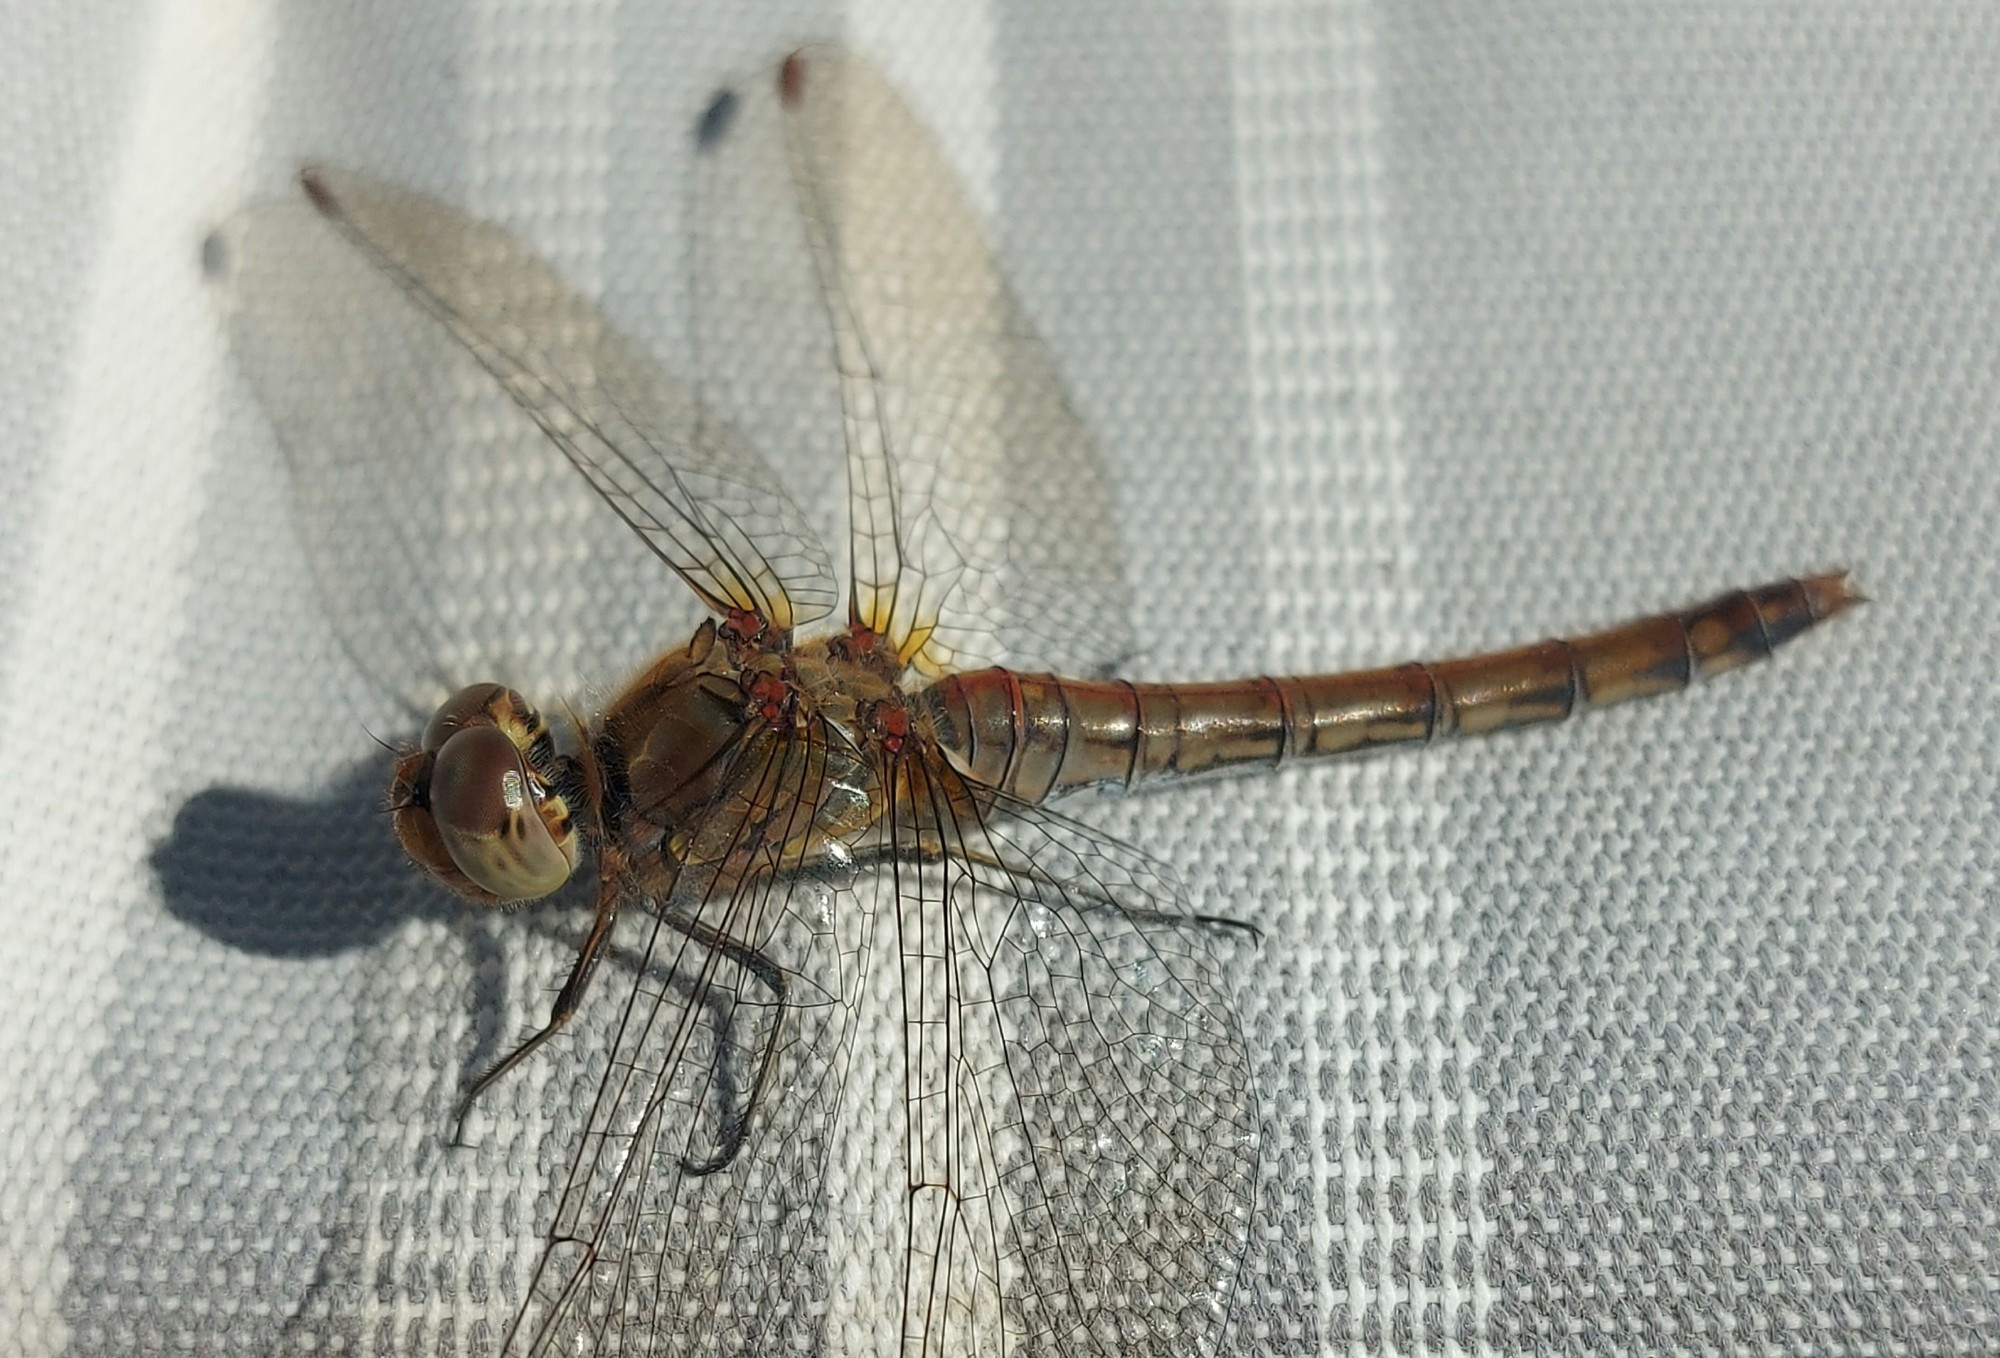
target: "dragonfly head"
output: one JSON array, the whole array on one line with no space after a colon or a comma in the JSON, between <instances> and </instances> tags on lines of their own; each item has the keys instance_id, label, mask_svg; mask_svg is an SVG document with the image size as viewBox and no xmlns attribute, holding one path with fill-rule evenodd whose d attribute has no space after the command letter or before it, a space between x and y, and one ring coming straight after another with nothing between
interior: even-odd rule
<instances>
[{"instance_id":1,"label":"dragonfly head","mask_svg":"<svg viewBox=\"0 0 2000 1358\"><path fill-rule=\"evenodd\" d=\"M458 893L492 904L531 900L551 894L567 881L578 859L578 836L571 799L558 785L563 762L539 713L513 690L490 682L461 689L441 706L426 727L419 747L398 757L389 799L398 840L416 863Z\"/></svg>"}]
</instances>

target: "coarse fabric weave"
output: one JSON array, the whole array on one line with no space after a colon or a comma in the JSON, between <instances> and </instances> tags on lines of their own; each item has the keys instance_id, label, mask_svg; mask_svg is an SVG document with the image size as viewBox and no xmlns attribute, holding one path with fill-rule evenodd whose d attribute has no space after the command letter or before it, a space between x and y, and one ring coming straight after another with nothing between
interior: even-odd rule
<instances>
[{"instance_id":1,"label":"coarse fabric weave","mask_svg":"<svg viewBox=\"0 0 2000 1358\"><path fill-rule=\"evenodd\" d=\"M0 890L0 1354L492 1353L536 1254L562 1163L560 1059L537 1063L501 1094L468 1151L443 1146L453 1092L540 1016L576 942L573 917L478 914L417 881L389 842L367 690L319 612L269 428L232 364L199 261L205 232L312 156L425 189L521 232L672 363L685 282L690 131L709 94L808 38L840 36L884 66L938 130L1111 463L1135 602L1133 677L1187 679L1375 665L1573 633L1782 576L1848 564L1876 603L1756 667L1684 695L1509 737L1077 808L1181 867L1201 909L1254 921L1263 939L1237 984L1263 1098L1263 1176L1225 1353L1973 1353L2000 1347L2000 729L1989 719L2000 691L2000 8L1980 0L1739 3L940 0L741 6L716 0L21 2L0 45L0 399L11 414L0 450L0 764L11 776Z\"/></svg>"}]
</instances>

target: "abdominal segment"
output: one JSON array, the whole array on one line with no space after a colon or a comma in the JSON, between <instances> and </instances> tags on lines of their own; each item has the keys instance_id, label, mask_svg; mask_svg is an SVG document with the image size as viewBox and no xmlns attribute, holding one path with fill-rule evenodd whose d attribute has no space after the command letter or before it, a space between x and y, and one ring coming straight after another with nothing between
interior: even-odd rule
<instances>
[{"instance_id":1,"label":"abdominal segment","mask_svg":"<svg viewBox=\"0 0 2000 1358\"><path fill-rule=\"evenodd\" d=\"M1180 685L1071 679L994 669L947 677L926 694L940 743L954 763L974 780L1030 803L1082 786L1113 784L1131 788L1150 781L1252 767L1273 768L1294 758L1333 756L1566 719L1588 708L1679 690L1692 682L1761 658L1793 637L1861 601L1838 572L1728 593L1687 610L1644 618L1605 631L1471 657L1339 674Z\"/></svg>"}]
</instances>

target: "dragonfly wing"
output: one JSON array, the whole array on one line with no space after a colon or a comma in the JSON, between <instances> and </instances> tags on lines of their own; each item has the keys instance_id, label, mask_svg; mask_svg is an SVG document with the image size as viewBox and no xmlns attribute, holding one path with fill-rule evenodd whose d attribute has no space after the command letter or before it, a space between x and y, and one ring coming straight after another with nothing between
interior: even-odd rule
<instances>
[{"instance_id":1,"label":"dragonfly wing","mask_svg":"<svg viewBox=\"0 0 2000 1358\"><path fill-rule=\"evenodd\" d=\"M305 171L301 179L313 204L478 359L609 504L715 611L752 611L782 631L826 614L834 602L831 568L820 543L768 468L735 430L614 328L544 262L507 234L425 197L349 172L318 168Z\"/></svg>"},{"instance_id":2,"label":"dragonfly wing","mask_svg":"<svg viewBox=\"0 0 2000 1358\"><path fill-rule=\"evenodd\" d=\"M613 327L547 264L505 233L432 199L349 172L315 168L301 176L316 214L286 203L252 208L217 233L227 267L232 345L280 432L307 520L325 527L310 544L328 592L349 593L361 552L380 550L387 563L358 565L364 584L386 583L397 600L432 588L436 536L501 496L541 494L535 484L509 484L524 436L554 443L606 504L715 611L751 611L781 631L829 612L835 599L831 568L818 538L743 437ZM410 320L411 304L480 368L526 421L493 420L476 431L500 465L443 465L435 450L389 428L391 420L443 423L459 412L438 409L440 388L419 386L452 363ZM501 538L517 534L547 563L564 559L592 526L538 514L532 503L516 518L500 517L488 527L497 554L515 549ZM380 278L327 266L325 238L343 235ZM472 441L466 430L424 430L446 435L436 448ZM325 540L344 535L365 546L350 551ZM428 621L437 605L410 610ZM526 590L518 578L499 587Z\"/></svg>"},{"instance_id":3,"label":"dragonfly wing","mask_svg":"<svg viewBox=\"0 0 2000 1358\"><path fill-rule=\"evenodd\" d=\"M782 116L775 97L757 85L717 92L698 126L690 223L689 321L692 370L704 397L731 413L779 475L824 541L836 545L846 539L845 466L836 452L842 445L844 422L839 381L829 341L826 303L795 199Z\"/></svg>"},{"instance_id":4,"label":"dragonfly wing","mask_svg":"<svg viewBox=\"0 0 2000 1358\"><path fill-rule=\"evenodd\" d=\"M982 224L935 141L882 76L860 58L836 48L812 47L792 57L770 78L727 103L729 126L704 127L720 190L709 199L730 221L702 225L720 239L762 238L780 248L789 230L809 253L819 290L821 343L831 322L848 477L853 612L929 673L1001 661L1083 673L1100 670L1129 651L1129 600L1121 569L1108 480L1097 447L1072 408L1051 356L1003 279ZM789 204L790 227L771 226L780 194Z\"/></svg>"},{"instance_id":5,"label":"dragonfly wing","mask_svg":"<svg viewBox=\"0 0 2000 1358\"><path fill-rule=\"evenodd\" d=\"M587 532L603 513L593 493L567 469L467 354L299 201L284 201L241 212L216 232L209 253L235 359L276 433L287 464L294 519L328 618L363 672L421 723L456 686L502 672L529 692L577 692L578 667L598 665L597 678L615 674L694 620L677 591L639 588L657 577L657 562L628 534ZM548 577L545 540L559 536L579 558L564 564L618 585L632 613L615 624L610 611L583 616L540 586Z\"/></svg>"},{"instance_id":6,"label":"dragonfly wing","mask_svg":"<svg viewBox=\"0 0 2000 1358\"><path fill-rule=\"evenodd\" d=\"M867 796L837 737L817 726L794 736L756 736L738 756L730 785L685 851L732 865L725 871L683 872L665 912L648 921L644 966L597 1061L597 1086L559 1202L550 1241L503 1352L510 1355L687 1354L811 1351L823 1324L827 1278L824 1168L843 1097L870 916L837 867L807 860L808 825ZM734 939L740 953L698 943L696 929ZM782 969L782 996L757 969Z\"/></svg>"},{"instance_id":7,"label":"dragonfly wing","mask_svg":"<svg viewBox=\"0 0 2000 1358\"><path fill-rule=\"evenodd\" d=\"M1220 1331L1245 1246L1257 1158L1257 1123L1247 1051L1220 968L1170 869L1071 820L1025 805L999 811L940 760L918 756L883 771L899 858L924 864L900 875L895 911L903 946L907 1139L912 1203L904 1292L905 1352L1180 1354L1207 1351Z\"/></svg>"}]
</instances>

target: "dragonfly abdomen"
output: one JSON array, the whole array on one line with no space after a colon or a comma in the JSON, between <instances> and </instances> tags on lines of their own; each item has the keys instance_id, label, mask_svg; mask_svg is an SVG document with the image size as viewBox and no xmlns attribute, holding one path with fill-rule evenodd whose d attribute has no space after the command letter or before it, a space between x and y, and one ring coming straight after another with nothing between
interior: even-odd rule
<instances>
[{"instance_id":1,"label":"dragonfly abdomen","mask_svg":"<svg viewBox=\"0 0 2000 1358\"><path fill-rule=\"evenodd\" d=\"M1470 657L1338 674L1186 684L1071 679L994 669L947 677L931 690L940 741L969 776L1029 803L1088 785L1119 784L1129 788L1157 779L1280 765L1296 757L1328 757L1565 719L1585 709L1668 692L1768 655L1798 634L1861 601L1838 572L1728 593L1686 610L1643 618L1608 630Z\"/></svg>"}]
</instances>

